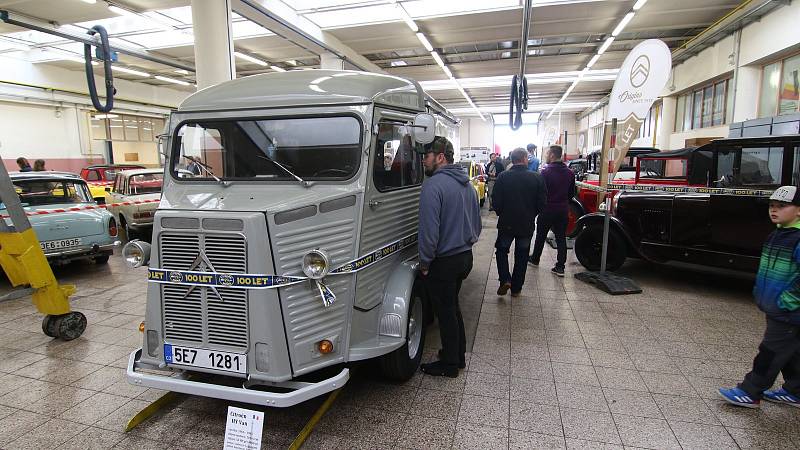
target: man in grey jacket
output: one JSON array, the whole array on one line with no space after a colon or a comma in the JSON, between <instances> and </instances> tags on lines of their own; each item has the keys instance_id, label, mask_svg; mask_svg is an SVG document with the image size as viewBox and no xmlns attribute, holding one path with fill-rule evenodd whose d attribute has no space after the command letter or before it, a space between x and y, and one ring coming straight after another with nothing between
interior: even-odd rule
<instances>
[{"instance_id":1,"label":"man in grey jacket","mask_svg":"<svg viewBox=\"0 0 800 450\"><path fill-rule=\"evenodd\" d=\"M458 377L458 368L465 368L466 337L458 297L462 282L471 271L473 262L472 247L478 240L481 230L480 210L476 192L460 166L454 164L454 152L452 144L445 137L437 137L431 144L425 145L423 162L428 179L423 183L420 201L419 224L419 249L420 269L435 313L438 319L442 344L438 361L422 365L423 372L436 376Z\"/></svg>"}]
</instances>

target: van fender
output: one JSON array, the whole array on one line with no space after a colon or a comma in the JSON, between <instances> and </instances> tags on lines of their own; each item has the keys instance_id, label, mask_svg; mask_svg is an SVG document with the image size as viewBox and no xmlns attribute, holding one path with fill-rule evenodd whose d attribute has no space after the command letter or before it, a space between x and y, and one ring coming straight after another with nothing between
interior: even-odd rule
<instances>
[{"instance_id":1,"label":"van fender","mask_svg":"<svg viewBox=\"0 0 800 450\"><path fill-rule=\"evenodd\" d=\"M617 218L610 214L609 219L609 230L616 230L624 239L628 247L629 254L634 254L642 257L637 243L633 239L623 223ZM574 234L576 237L586 228L593 226L604 227L605 214L602 211L583 215L577 222Z\"/></svg>"},{"instance_id":2,"label":"van fender","mask_svg":"<svg viewBox=\"0 0 800 450\"><path fill-rule=\"evenodd\" d=\"M379 336L384 337L396 338L402 341L406 338L408 315L419 263L413 260L403 262L394 269L386 282L378 331Z\"/></svg>"}]
</instances>

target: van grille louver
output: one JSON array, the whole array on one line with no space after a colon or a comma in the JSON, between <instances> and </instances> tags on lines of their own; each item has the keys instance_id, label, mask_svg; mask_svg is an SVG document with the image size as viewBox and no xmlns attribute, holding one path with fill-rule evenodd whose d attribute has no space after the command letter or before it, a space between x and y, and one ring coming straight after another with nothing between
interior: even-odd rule
<instances>
[{"instance_id":1,"label":"van grille louver","mask_svg":"<svg viewBox=\"0 0 800 450\"><path fill-rule=\"evenodd\" d=\"M185 341L196 345L233 347L245 350L248 345L248 295L246 290L223 288L216 289L188 286L162 285L164 320L164 334L167 339ZM165 269L200 271L214 271L226 273L247 273L246 241L243 236L236 234L214 234L196 233L190 234L166 232L160 235L159 245L161 266Z\"/></svg>"}]
</instances>

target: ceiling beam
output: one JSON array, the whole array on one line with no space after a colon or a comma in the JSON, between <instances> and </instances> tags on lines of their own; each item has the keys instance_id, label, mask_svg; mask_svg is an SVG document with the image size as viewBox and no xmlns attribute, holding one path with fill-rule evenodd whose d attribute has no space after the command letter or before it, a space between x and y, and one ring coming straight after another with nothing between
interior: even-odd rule
<instances>
[{"instance_id":1,"label":"ceiling beam","mask_svg":"<svg viewBox=\"0 0 800 450\"><path fill-rule=\"evenodd\" d=\"M383 69L374 64L354 50L344 44L331 34L324 31L312 22L296 13L296 11L284 3L265 0L233 0L232 7L235 12L281 37L315 54L330 53L364 71L383 73Z\"/></svg>"}]
</instances>

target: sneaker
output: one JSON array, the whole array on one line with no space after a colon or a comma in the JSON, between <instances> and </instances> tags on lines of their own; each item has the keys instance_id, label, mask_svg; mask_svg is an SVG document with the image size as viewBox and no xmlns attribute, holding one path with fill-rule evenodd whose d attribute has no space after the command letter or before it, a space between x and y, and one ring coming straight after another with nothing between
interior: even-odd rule
<instances>
[{"instance_id":1,"label":"sneaker","mask_svg":"<svg viewBox=\"0 0 800 450\"><path fill-rule=\"evenodd\" d=\"M500 285L497 291L497 295L505 295L509 291L511 287L511 283L509 282L505 282Z\"/></svg>"},{"instance_id":2,"label":"sneaker","mask_svg":"<svg viewBox=\"0 0 800 450\"><path fill-rule=\"evenodd\" d=\"M531 258L528 259L528 264L529 264L536 267L537 266L539 265L539 261L535 260L534 260Z\"/></svg>"},{"instance_id":3,"label":"sneaker","mask_svg":"<svg viewBox=\"0 0 800 450\"><path fill-rule=\"evenodd\" d=\"M437 361L430 363L421 365L421 370L426 374L433 376L446 376L452 378L458 378L459 371L457 367L453 365L447 364L441 361Z\"/></svg>"},{"instance_id":4,"label":"sneaker","mask_svg":"<svg viewBox=\"0 0 800 450\"><path fill-rule=\"evenodd\" d=\"M750 408L760 408L760 399L753 399L747 392L737 387L728 389L720 388L718 391L723 398L729 403L738 406Z\"/></svg>"},{"instance_id":5,"label":"sneaker","mask_svg":"<svg viewBox=\"0 0 800 450\"><path fill-rule=\"evenodd\" d=\"M782 388L772 391L768 390L763 393L764 399L768 401L778 403L785 404L796 407L800 407L800 397L791 394Z\"/></svg>"},{"instance_id":6,"label":"sneaker","mask_svg":"<svg viewBox=\"0 0 800 450\"><path fill-rule=\"evenodd\" d=\"M459 369L463 369L466 367L465 360L463 360L463 359L459 361L459 366L458 364ZM439 349L437 353L437 357L441 360L443 359L442 353L442 349Z\"/></svg>"},{"instance_id":7,"label":"sneaker","mask_svg":"<svg viewBox=\"0 0 800 450\"><path fill-rule=\"evenodd\" d=\"M565 273L564 268L553 267L551 270L551 272L555 274L556 276L563 277L565 276Z\"/></svg>"}]
</instances>

